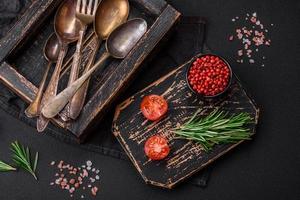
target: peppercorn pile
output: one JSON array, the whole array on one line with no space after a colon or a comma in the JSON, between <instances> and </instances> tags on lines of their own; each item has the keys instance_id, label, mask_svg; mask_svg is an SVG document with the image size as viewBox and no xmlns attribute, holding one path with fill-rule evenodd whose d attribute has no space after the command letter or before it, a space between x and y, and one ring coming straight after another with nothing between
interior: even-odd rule
<instances>
[{"instance_id":1,"label":"peppercorn pile","mask_svg":"<svg viewBox=\"0 0 300 200\"><path fill-rule=\"evenodd\" d=\"M86 164L80 167L76 167L66 163L63 161L58 162L58 164L53 160L50 164L51 166L56 167L55 180L49 183L51 186L55 186L63 190L67 191L70 195L70 197L75 197L76 199L80 198L83 199L87 196L96 196L98 191L97 182L99 182L100 177L99 176L99 169L94 168L91 161L87 161Z\"/></svg>"},{"instance_id":2,"label":"peppercorn pile","mask_svg":"<svg viewBox=\"0 0 300 200\"><path fill-rule=\"evenodd\" d=\"M234 35L229 35L229 41L238 41L241 47L237 51L237 57L238 55L237 63L244 63L245 60L251 64L259 62L262 67L266 66L263 61L267 58L261 53L264 47L269 47L271 44L271 40L268 36L269 31L266 27L258 17L255 11L251 16L248 12L244 17L237 16L231 20L235 26L235 31ZM270 26L274 26L271 23Z\"/></svg>"},{"instance_id":3,"label":"peppercorn pile","mask_svg":"<svg viewBox=\"0 0 300 200\"><path fill-rule=\"evenodd\" d=\"M222 59L217 56L211 55L206 55L196 59L193 63L188 73L188 80L190 85L193 90L205 96L213 96L223 92L229 84L230 76L230 71L227 65Z\"/></svg>"}]
</instances>

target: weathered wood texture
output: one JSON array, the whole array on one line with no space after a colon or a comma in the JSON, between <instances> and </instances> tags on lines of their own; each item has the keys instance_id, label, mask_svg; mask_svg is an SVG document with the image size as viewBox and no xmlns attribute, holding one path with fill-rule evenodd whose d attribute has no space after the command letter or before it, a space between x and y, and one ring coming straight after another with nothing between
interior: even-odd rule
<instances>
[{"instance_id":1,"label":"weathered wood texture","mask_svg":"<svg viewBox=\"0 0 300 200\"><path fill-rule=\"evenodd\" d=\"M18 49L26 42L29 37L33 35L44 21L54 10L62 0L41 0L37 1L34 1L28 10L24 14L22 17L16 24L8 33L5 37L1 39L0 46L1 51L0 52L0 62L2 62L4 58L6 58L9 54Z\"/></svg>"},{"instance_id":2,"label":"weathered wood texture","mask_svg":"<svg viewBox=\"0 0 300 200\"><path fill-rule=\"evenodd\" d=\"M81 140L82 140L94 122L98 121L104 116L106 111L119 94L124 91L139 71L139 66L169 31L179 18L180 14L163 0L153 0L149 1L139 0L129 0L130 4L130 11L129 18L143 17L148 23L148 31L124 60L111 59L105 67L101 68L94 73L91 79L87 96L82 112L77 120L66 123L59 119L55 119L61 127L65 127ZM35 1L20 20L0 43L0 80L28 103L32 101L41 78L39 75L43 74L47 62L43 55L43 47L47 39L53 32L53 17L56 9L62 0L43 0L39 1ZM70 49L69 53L66 57L60 79L58 92L65 88L68 80L69 70L75 45L73 44ZM88 53L95 47L95 40L92 36L92 28L88 28L88 36L83 49L82 67L89 59ZM96 61L106 48L103 42L97 54Z\"/></svg>"},{"instance_id":3,"label":"weathered wood texture","mask_svg":"<svg viewBox=\"0 0 300 200\"><path fill-rule=\"evenodd\" d=\"M201 116L205 116L214 109L218 108L233 113L248 112L251 116L253 121L249 125L252 134L254 134L259 114L259 110L253 101L244 90L236 77L234 75L232 84L228 92L224 96L217 99L209 100L205 100L200 98L189 90L185 78L186 71L191 62L189 61L155 82L148 87L126 100L117 107L113 124L113 132L139 172L143 178L147 183L166 188L172 188L177 184L198 171L234 147L241 143L215 146L211 152L205 152L200 145L192 141L180 139L175 139L175 135L170 130L181 125L188 120L197 109L202 108ZM162 95L168 102L169 108L167 116L158 122L151 122L145 119L140 110L140 104L143 97L150 94L155 94ZM150 161L146 156L144 152L144 144L147 138L155 134L161 134L168 138L171 151L169 156L165 159L161 161Z\"/></svg>"}]
</instances>

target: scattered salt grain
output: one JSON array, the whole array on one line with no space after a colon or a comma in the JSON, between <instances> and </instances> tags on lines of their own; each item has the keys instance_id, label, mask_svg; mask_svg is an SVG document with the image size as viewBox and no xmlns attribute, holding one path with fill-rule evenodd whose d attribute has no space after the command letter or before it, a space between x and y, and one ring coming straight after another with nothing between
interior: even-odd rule
<instances>
[{"instance_id":1,"label":"scattered salt grain","mask_svg":"<svg viewBox=\"0 0 300 200\"><path fill-rule=\"evenodd\" d=\"M91 183L94 183L95 181L95 179L94 178L90 178Z\"/></svg>"},{"instance_id":2,"label":"scattered salt grain","mask_svg":"<svg viewBox=\"0 0 300 200\"><path fill-rule=\"evenodd\" d=\"M92 195L96 196L98 189L96 186L91 189Z\"/></svg>"},{"instance_id":3,"label":"scattered salt grain","mask_svg":"<svg viewBox=\"0 0 300 200\"><path fill-rule=\"evenodd\" d=\"M64 161L60 161L56 166L54 161L51 162L50 165L56 167L55 169L61 173L55 173L53 177L57 177L53 181L48 184L52 186L56 186L64 191L68 191L70 195L70 197L75 197L73 198L78 199L80 196L82 199L86 197L85 196L84 192L87 193L87 192L95 196L97 195L98 188L96 185L98 184L98 180L100 179L99 175L94 176L96 177L91 177L92 174L97 174L101 171L100 170L95 168L96 167L92 168L92 163L90 160L86 161L86 165L82 165L82 169L81 167L75 167L69 164L64 163ZM87 170L90 170L94 172L89 174ZM86 187L91 188L91 190L86 190L85 191Z\"/></svg>"},{"instance_id":4,"label":"scattered salt grain","mask_svg":"<svg viewBox=\"0 0 300 200\"><path fill-rule=\"evenodd\" d=\"M258 13L254 12L252 14L246 13L246 16L242 17L236 16L238 17L233 18L232 21L236 21L236 19L243 19L245 20L240 20L239 23L234 23L238 26L235 29L235 37L234 35L230 35L229 37L229 41L233 41L234 37L238 39L234 41L240 42L242 49L240 47L237 51L237 56L240 58L236 60L239 63L243 63L243 59L249 60L247 61L250 63L255 63L255 59L259 58L258 51L259 53L259 48L265 46L271 46L271 39L267 37L269 36L266 34L270 31L269 30L265 28L263 23L261 19L259 19L257 14ZM275 24L271 24L272 27ZM256 56L253 55L256 54Z\"/></svg>"},{"instance_id":5,"label":"scattered salt grain","mask_svg":"<svg viewBox=\"0 0 300 200\"><path fill-rule=\"evenodd\" d=\"M86 162L87 166L92 166L92 162L89 160Z\"/></svg>"}]
</instances>

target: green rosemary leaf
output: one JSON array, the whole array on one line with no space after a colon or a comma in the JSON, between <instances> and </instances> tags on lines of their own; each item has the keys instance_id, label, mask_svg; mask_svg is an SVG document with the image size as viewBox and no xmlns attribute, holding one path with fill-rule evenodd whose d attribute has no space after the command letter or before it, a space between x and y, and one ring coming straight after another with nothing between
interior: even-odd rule
<instances>
[{"instance_id":1,"label":"green rosemary leaf","mask_svg":"<svg viewBox=\"0 0 300 200\"><path fill-rule=\"evenodd\" d=\"M2 161L0 161L0 172L12 171L16 171L16 168L13 167L6 163Z\"/></svg>"},{"instance_id":2,"label":"green rosemary leaf","mask_svg":"<svg viewBox=\"0 0 300 200\"><path fill-rule=\"evenodd\" d=\"M187 122L177 129L173 130L174 133L186 139L193 140L201 144L205 151L210 150L214 145L219 144L235 143L241 140L249 140L250 138L249 129L244 126L249 123L251 119L248 113L240 113L235 115L229 116L228 113L222 112L224 111L215 110L205 117L200 117L199 114L201 111L199 108Z\"/></svg>"},{"instance_id":3,"label":"green rosemary leaf","mask_svg":"<svg viewBox=\"0 0 300 200\"><path fill-rule=\"evenodd\" d=\"M38 154L36 154L36 155L33 167L31 163L30 149L27 146L26 148L22 145L16 141L11 144L11 149L13 154L12 158L16 165L23 169L27 171L37 180L37 177L35 173L35 170L37 166Z\"/></svg>"}]
</instances>

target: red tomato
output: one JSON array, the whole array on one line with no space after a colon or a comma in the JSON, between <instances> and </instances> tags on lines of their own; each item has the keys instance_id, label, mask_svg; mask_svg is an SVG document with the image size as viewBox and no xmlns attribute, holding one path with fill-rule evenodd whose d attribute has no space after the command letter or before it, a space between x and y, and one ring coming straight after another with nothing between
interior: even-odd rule
<instances>
[{"instance_id":1,"label":"red tomato","mask_svg":"<svg viewBox=\"0 0 300 200\"><path fill-rule=\"evenodd\" d=\"M156 95L148 95L150 96L145 96L142 101L140 106L142 113L148 120L155 121L161 119L166 113L168 109L168 105L166 101L163 97Z\"/></svg>"},{"instance_id":2,"label":"red tomato","mask_svg":"<svg viewBox=\"0 0 300 200\"><path fill-rule=\"evenodd\" d=\"M163 137L158 135L154 135L147 139L147 140L144 147L145 154L152 160L161 160L168 156L170 149L168 145L167 141L168 140Z\"/></svg>"}]
</instances>

